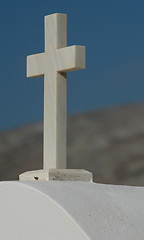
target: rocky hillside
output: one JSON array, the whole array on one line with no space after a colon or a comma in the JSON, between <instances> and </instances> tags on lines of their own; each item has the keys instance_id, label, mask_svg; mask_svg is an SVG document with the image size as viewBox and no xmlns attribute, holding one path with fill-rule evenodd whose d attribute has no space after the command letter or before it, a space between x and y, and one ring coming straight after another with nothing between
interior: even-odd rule
<instances>
[{"instance_id":1,"label":"rocky hillside","mask_svg":"<svg viewBox=\"0 0 144 240\"><path fill-rule=\"evenodd\" d=\"M68 117L68 154L67 158L69 168L80 168L90 170L94 175L94 181L104 183L120 184L139 185L144 186L144 104L134 104L106 109ZM0 180L11 180L18 179L18 175L24 171L38 169L42 168L42 134L43 128L42 123L37 123L8 131L2 132L0 134Z\"/></svg>"}]
</instances>

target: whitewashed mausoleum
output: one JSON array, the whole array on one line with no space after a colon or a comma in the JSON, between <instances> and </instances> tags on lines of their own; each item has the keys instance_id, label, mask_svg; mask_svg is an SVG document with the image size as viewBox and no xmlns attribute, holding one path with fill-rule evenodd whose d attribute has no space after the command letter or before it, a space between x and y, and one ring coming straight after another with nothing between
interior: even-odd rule
<instances>
[{"instance_id":1,"label":"whitewashed mausoleum","mask_svg":"<svg viewBox=\"0 0 144 240\"><path fill-rule=\"evenodd\" d=\"M45 51L42 53L28 56L27 61L27 77L33 77L44 76L44 120L43 169L24 173L19 175L19 181L3 182L0 183L0 240L62 240L140 240L144 239L144 187L120 186L92 183L92 174L85 170L66 169L66 96L67 72L85 68L85 47L81 46L73 46L67 47L67 15L57 13L45 17Z\"/></svg>"}]
</instances>

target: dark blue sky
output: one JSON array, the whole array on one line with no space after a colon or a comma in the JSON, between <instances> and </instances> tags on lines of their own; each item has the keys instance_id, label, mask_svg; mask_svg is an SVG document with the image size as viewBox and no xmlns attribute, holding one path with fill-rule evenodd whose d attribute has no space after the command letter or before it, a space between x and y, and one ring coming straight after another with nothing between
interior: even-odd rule
<instances>
[{"instance_id":1,"label":"dark blue sky","mask_svg":"<svg viewBox=\"0 0 144 240\"><path fill-rule=\"evenodd\" d=\"M101 1L75 1L55 0L57 1L33 0L16 1L5 1L1 2L0 13L0 94L0 130L41 120L43 117L43 79L26 79L26 56L35 53L43 52L44 46L44 16L56 12L68 14L68 45L86 45L86 70L74 72L68 74L68 113L75 113L81 111L89 111L92 109L134 102L144 101L144 1L122 1Z\"/></svg>"}]
</instances>

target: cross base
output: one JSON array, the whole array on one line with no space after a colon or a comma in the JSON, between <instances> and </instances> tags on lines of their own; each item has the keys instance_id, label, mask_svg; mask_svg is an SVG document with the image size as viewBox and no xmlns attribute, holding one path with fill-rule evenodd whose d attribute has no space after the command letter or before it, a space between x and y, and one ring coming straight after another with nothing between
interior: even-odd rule
<instances>
[{"instance_id":1,"label":"cross base","mask_svg":"<svg viewBox=\"0 0 144 240\"><path fill-rule=\"evenodd\" d=\"M19 175L19 180L22 181L45 181L50 180L67 181L78 181L91 182L93 181L93 177L91 172L85 170L77 169L49 169L47 170L41 170L31 171L25 172Z\"/></svg>"}]
</instances>

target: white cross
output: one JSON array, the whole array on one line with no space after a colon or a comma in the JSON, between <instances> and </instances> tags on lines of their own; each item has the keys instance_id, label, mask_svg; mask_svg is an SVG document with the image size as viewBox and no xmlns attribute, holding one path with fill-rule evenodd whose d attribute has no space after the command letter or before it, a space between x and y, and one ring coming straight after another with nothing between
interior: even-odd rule
<instances>
[{"instance_id":1,"label":"white cross","mask_svg":"<svg viewBox=\"0 0 144 240\"><path fill-rule=\"evenodd\" d=\"M35 77L44 76L44 130L43 153L43 169L57 168L62 169L66 168L66 110L67 106L66 102L67 82L67 72L85 68L85 47L81 46L75 46L67 47L67 15L61 14L56 13L51 15L45 16L45 52L43 53L27 56L27 77Z\"/></svg>"}]
</instances>

